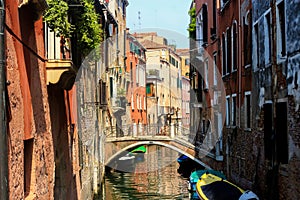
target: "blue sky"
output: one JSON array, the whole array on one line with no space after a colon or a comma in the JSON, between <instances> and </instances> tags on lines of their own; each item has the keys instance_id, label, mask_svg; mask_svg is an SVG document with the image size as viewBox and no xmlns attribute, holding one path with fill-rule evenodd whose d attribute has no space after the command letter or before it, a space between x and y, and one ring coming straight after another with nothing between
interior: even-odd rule
<instances>
[{"instance_id":1,"label":"blue sky","mask_svg":"<svg viewBox=\"0 0 300 200\"><path fill-rule=\"evenodd\" d=\"M127 8L127 27L130 28L130 32L139 31L156 31L161 35L167 37L170 43L176 43L177 48L188 47L188 34L187 30L189 19L188 11L191 4L191 0L129 0L129 5ZM140 10L140 21L138 18L138 13Z\"/></svg>"}]
</instances>

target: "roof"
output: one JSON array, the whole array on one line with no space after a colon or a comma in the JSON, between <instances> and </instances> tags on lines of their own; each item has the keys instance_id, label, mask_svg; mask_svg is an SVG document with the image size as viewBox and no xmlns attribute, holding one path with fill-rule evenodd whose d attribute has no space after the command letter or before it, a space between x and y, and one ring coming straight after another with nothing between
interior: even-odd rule
<instances>
[{"instance_id":1,"label":"roof","mask_svg":"<svg viewBox=\"0 0 300 200\"><path fill-rule=\"evenodd\" d=\"M150 40L145 40L140 43L147 49L158 49L165 48L169 48L168 46L161 44L155 42Z\"/></svg>"},{"instance_id":2,"label":"roof","mask_svg":"<svg viewBox=\"0 0 300 200\"><path fill-rule=\"evenodd\" d=\"M181 56L189 56L190 54L190 50L187 48L183 49L176 49L176 53Z\"/></svg>"}]
</instances>

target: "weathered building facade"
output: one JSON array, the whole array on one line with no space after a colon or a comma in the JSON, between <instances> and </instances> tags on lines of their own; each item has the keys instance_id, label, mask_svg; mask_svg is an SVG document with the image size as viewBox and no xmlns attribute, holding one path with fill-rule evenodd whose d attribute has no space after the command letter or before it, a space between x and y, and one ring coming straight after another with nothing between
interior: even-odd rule
<instances>
[{"instance_id":1,"label":"weathered building facade","mask_svg":"<svg viewBox=\"0 0 300 200\"><path fill-rule=\"evenodd\" d=\"M177 126L181 127L181 124L184 129L181 129L187 131L189 130L190 118L190 93L189 95L190 89L190 81L189 77L190 67L190 53L189 49L176 49L176 53L180 56L181 60L181 79L182 85L181 89L182 89L181 93L182 97L181 96L182 101L181 105L182 105L181 109L182 117L180 124Z\"/></svg>"},{"instance_id":2,"label":"weathered building facade","mask_svg":"<svg viewBox=\"0 0 300 200\"><path fill-rule=\"evenodd\" d=\"M168 125L175 131L173 124L178 124L182 117L181 84L182 86L181 77L181 61L180 57L172 47L168 46L166 38L159 36L154 32L147 33L135 33L133 34L141 43L146 49L146 56L147 60L146 64L147 74L147 90L148 120L149 126L157 126L158 131L161 135L166 133L165 126Z\"/></svg>"},{"instance_id":3,"label":"weathered building facade","mask_svg":"<svg viewBox=\"0 0 300 200\"><path fill-rule=\"evenodd\" d=\"M261 153L260 156L261 160L258 164L258 173L264 174L260 181L259 190L265 199L296 199L300 197L299 185L296 180L299 179L299 138L299 131L296 131L299 124L298 115L299 90L298 86L299 62L299 36L297 22L300 18L299 9L300 3L296 1L281 1L272 0L263 2L253 1L253 60L253 88L257 88L253 92L253 130L259 137L258 143L254 145L254 148L259 148Z\"/></svg>"},{"instance_id":4,"label":"weathered building facade","mask_svg":"<svg viewBox=\"0 0 300 200\"><path fill-rule=\"evenodd\" d=\"M295 1L242 1L218 1L209 2L195 0L194 4L196 11L196 41L198 49L204 48L205 52L200 55L198 51L194 57L200 56L204 59L206 54L211 55L219 71L221 79L225 88L224 101L225 115L220 146L220 159L212 159L210 154L203 159L215 168L224 172L228 178L246 189L254 190L262 199L295 199L299 198L298 182L294 180L299 179L299 159L298 134L296 130L298 126L299 91L298 87L299 81L298 77L299 69L299 38L297 22L299 18L299 2ZM202 103L202 118L212 117L207 105L214 106L215 94L211 91L208 99L207 94L199 92L206 97ZM213 27L215 13L217 13L216 30L216 49L213 48L214 42L202 43L208 40L206 30ZM214 72L208 78L206 82L205 63L200 60L199 64L199 70L205 82L211 85L214 79ZM193 74L191 70L191 82L193 87ZM215 153L219 150L216 144ZM195 65L192 58L191 66ZM202 19L203 23L197 24ZM212 28L210 35L212 40ZM201 16L198 21L197 16Z\"/></svg>"},{"instance_id":5,"label":"weathered building facade","mask_svg":"<svg viewBox=\"0 0 300 200\"><path fill-rule=\"evenodd\" d=\"M98 95L102 91L107 89L98 77L95 62L92 64L93 68L81 70L81 64L84 59L83 52L79 51L75 35L70 36L71 38L64 37L50 28L47 23L43 23L42 16L48 5L45 1L21 1L17 2L7 1L5 8L6 13L5 28L5 42L7 83L8 139L8 194L10 199L92 199L94 194L98 192L104 171L103 159L104 155L102 143L105 126L104 122L107 116L105 107L107 100L106 95ZM82 74L87 74L85 84L87 91L74 85L77 70ZM99 4L95 4L100 16L98 23L104 22L104 12ZM82 119L84 109L89 110L90 103L94 103L90 115L84 115L86 121ZM92 134L86 134L87 129L82 122L92 122L94 123L88 125ZM68 19L73 19L74 10L71 10ZM83 99L82 91L86 92Z\"/></svg>"},{"instance_id":6,"label":"weathered building facade","mask_svg":"<svg viewBox=\"0 0 300 200\"><path fill-rule=\"evenodd\" d=\"M8 178L9 192L9 199L54 199L54 186L55 182L54 175L55 168L54 161L53 140L50 119L51 118L48 97L46 81L46 63L44 41L43 23L41 17L42 12L46 9L46 1L6 1L5 11L6 11L5 29L6 53L6 67L7 81L11 82L7 86L9 115L8 120L8 164L9 174Z\"/></svg>"},{"instance_id":7,"label":"weathered building facade","mask_svg":"<svg viewBox=\"0 0 300 200\"><path fill-rule=\"evenodd\" d=\"M134 126L138 125L139 127L147 124L147 117L146 84L146 49L129 33L125 36L127 37L126 44L126 72L130 77L130 81L127 86L126 92L127 96L127 100L130 104L130 108L129 110L131 118L130 125ZM131 130L136 130L136 128L132 128Z\"/></svg>"}]
</instances>

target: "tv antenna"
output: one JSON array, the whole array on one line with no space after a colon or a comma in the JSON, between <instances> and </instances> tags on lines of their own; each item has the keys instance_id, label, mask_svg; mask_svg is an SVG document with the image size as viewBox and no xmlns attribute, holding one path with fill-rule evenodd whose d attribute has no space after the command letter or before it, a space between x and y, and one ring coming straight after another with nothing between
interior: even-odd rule
<instances>
[{"instance_id":1,"label":"tv antenna","mask_svg":"<svg viewBox=\"0 0 300 200\"><path fill-rule=\"evenodd\" d=\"M141 29L141 13L142 12L138 11L138 25L139 27L137 28Z\"/></svg>"}]
</instances>

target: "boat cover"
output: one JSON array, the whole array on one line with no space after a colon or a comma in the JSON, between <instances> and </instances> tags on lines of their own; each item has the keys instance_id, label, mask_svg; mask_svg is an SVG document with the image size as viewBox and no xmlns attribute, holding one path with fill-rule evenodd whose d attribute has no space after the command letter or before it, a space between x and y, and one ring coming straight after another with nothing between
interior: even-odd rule
<instances>
[{"instance_id":1,"label":"boat cover","mask_svg":"<svg viewBox=\"0 0 300 200\"><path fill-rule=\"evenodd\" d=\"M199 196L200 197L205 200L238 200L241 195L242 195L244 191L240 188L232 183L219 177L212 174L203 174L198 181L196 186L196 190Z\"/></svg>"}]
</instances>

